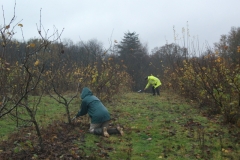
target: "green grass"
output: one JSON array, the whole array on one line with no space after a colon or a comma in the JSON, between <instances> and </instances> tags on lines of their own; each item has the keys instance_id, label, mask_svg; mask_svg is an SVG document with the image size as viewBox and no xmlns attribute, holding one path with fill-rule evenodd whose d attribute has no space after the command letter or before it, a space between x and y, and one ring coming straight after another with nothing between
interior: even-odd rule
<instances>
[{"instance_id":1,"label":"green grass","mask_svg":"<svg viewBox=\"0 0 240 160\"><path fill-rule=\"evenodd\" d=\"M150 159L172 159L177 160L208 159L239 159L239 144L235 144L236 137L231 136L228 132L228 127L219 125L220 122L216 119L210 120L200 114L200 110L197 109L191 105L186 103L185 100L171 93L162 93L160 97L155 97L145 93L128 93L121 97L120 96L118 102L107 104L107 106L112 114L112 118L116 119L113 123L114 125L119 124L124 127L125 134L122 138L118 135L113 135L109 138L97 137L93 135L87 135L85 149L86 150L95 148L95 152L107 152L110 159L129 159L133 160ZM221 138L223 142L220 142L220 130L224 133ZM101 147L97 147L96 142L101 143ZM106 148L112 148L109 152ZM93 154L93 152L89 152L89 156ZM234 130L239 132L239 129ZM193 126L190 125L192 121Z\"/></svg>"},{"instance_id":2,"label":"green grass","mask_svg":"<svg viewBox=\"0 0 240 160\"><path fill-rule=\"evenodd\" d=\"M53 123L51 122L58 119L62 119L67 122L66 111L64 106L48 96L43 96L41 102L38 106L36 118L40 126L45 126L48 124ZM1 130L0 135L0 139L6 139L7 135L8 134L12 132L17 130L16 122L16 118L14 118L11 116L6 116L0 119L0 126ZM79 110L80 105L80 101L77 97L69 107L71 115L75 115L75 111ZM18 107L19 117L26 120L30 118L25 108ZM37 102L38 101L37 96L29 96L29 105L32 109ZM28 124L29 123L19 120L19 126L23 126Z\"/></svg>"},{"instance_id":3,"label":"green grass","mask_svg":"<svg viewBox=\"0 0 240 160\"><path fill-rule=\"evenodd\" d=\"M109 110L111 114L112 121L111 122L113 126L120 124L124 129L125 136L116 135L112 135L108 138L94 135L85 132L85 143L81 142L80 139L72 141L74 144L86 157L98 159L114 159L119 160L124 159L139 160L152 159L150 160L159 159L188 160L199 159L240 159L240 136L239 138L240 129L230 125L223 125L220 120L220 116L210 119L201 115L202 111L196 108L194 103L188 102L184 99L170 92L163 91L160 97L145 93L128 93L117 97L112 103L104 103ZM45 96L40 106L38 114L38 118L42 125L49 123L55 119L59 119L66 118L65 113L65 108L61 106L56 102ZM0 120L1 134L6 134L14 129L14 124L3 119ZM70 107L71 114L75 115L79 108L80 99L76 99Z\"/></svg>"}]
</instances>

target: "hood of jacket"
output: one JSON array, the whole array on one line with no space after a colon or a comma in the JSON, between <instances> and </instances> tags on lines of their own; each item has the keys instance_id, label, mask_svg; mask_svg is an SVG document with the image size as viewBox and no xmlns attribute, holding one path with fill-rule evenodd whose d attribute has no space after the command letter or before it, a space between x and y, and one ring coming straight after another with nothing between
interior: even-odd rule
<instances>
[{"instance_id":1,"label":"hood of jacket","mask_svg":"<svg viewBox=\"0 0 240 160\"><path fill-rule=\"evenodd\" d=\"M87 96L92 96L93 94L91 90L87 87L84 87L81 94L81 99L83 99Z\"/></svg>"}]
</instances>

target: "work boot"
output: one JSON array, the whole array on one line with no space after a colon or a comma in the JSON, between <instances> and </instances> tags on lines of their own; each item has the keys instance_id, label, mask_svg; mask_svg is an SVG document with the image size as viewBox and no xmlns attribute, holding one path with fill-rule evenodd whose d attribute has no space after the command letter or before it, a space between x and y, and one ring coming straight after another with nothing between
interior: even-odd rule
<instances>
[{"instance_id":1,"label":"work boot","mask_svg":"<svg viewBox=\"0 0 240 160\"><path fill-rule=\"evenodd\" d=\"M107 131L110 135L113 134L121 134L123 137L124 132L123 134L123 129L119 127L115 128L108 128Z\"/></svg>"},{"instance_id":2,"label":"work boot","mask_svg":"<svg viewBox=\"0 0 240 160\"><path fill-rule=\"evenodd\" d=\"M103 132L102 128L95 128L93 132L94 134L99 135L103 135Z\"/></svg>"},{"instance_id":3,"label":"work boot","mask_svg":"<svg viewBox=\"0 0 240 160\"><path fill-rule=\"evenodd\" d=\"M109 135L107 131L107 128L105 127L101 128L95 128L93 133L96 135L102 135L106 137L109 137Z\"/></svg>"},{"instance_id":4,"label":"work boot","mask_svg":"<svg viewBox=\"0 0 240 160\"><path fill-rule=\"evenodd\" d=\"M119 131L115 128L108 128L107 131L110 135L115 134L119 134Z\"/></svg>"},{"instance_id":5,"label":"work boot","mask_svg":"<svg viewBox=\"0 0 240 160\"><path fill-rule=\"evenodd\" d=\"M108 138L109 136L109 135L108 131L106 127L103 127L103 135Z\"/></svg>"},{"instance_id":6,"label":"work boot","mask_svg":"<svg viewBox=\"0 0 240 160\"><path fill-rule=\"evenodd\" d=\"M118 131L121 135L122 137L124 135L123 128L122 128L119 126L117 126L117 129Z\"/></svg>"}]
</instances>

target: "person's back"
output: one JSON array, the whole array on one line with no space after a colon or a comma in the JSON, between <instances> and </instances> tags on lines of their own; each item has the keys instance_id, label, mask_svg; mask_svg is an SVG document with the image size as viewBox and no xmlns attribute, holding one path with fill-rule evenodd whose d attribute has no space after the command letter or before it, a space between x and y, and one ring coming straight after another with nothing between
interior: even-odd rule
<instances>
[{"instance_id":1,"label":"person's back","mask_svg":"<svg viewBox=\"0 0 240 160\"><path fill-rule=\"evenodd\" d=\"M95 124L97 123L101 123L110 120L110 115L107 109L97 97L93 95L93 94L89 88L85 87L84 87L82 91L81 96L82 101L81 108L80 112L76 115L78 116L76 117L84 115L87 113L88 113L91 119L91 123Z\"/></svg>"},{"instance_id":2,"label":"person's back","mask_svg":"<svg viewBox=\"0 0 240 160\"><path fill-rule=\"evenodd\" d=\"M103 105L101 101L95 101L97 100L93 101L88 105L88 113L91 118L91 123L100 123L110 120L110 116L108 111L106 107Z\"/></svg>"},{"instance_id":3,"label":"person's back","mask_svg":"<svg viewBox=\"0 0 240 160\"><path fill-rule=\"evenodd\" d=\"M117 126L117 128L109 128L110 115L108 110L107 109L99 99L95 96L93 94L89 88L85 87L84 87L81 94L82 103L81 104L80 110L77 114L74 119L80 116L82 116L88 113L91 119L90 128L89 127L89 132L92 133L99 135L103 135L107 137L109 137L109 134L119 134L123 135L123 128L120 128L120 126Z\"/></svg>"}]
</instances>

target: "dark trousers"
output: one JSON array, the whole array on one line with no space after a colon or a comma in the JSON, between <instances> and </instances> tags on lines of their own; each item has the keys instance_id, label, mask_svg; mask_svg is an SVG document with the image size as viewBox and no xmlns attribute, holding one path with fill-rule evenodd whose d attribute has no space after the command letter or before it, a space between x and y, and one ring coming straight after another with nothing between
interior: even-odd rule
<instances>
[{"instance_id":1,"label":"dark trousers","mask_svg":"<svg viewBox=\"0 0 240 160\"><path fill-rule=\"evenodd\" d=\"M159 94L160 96L159 86L156 88L152 87L152 90L154 96L156 92L158 96Z\"/></svg>"}]
</instances>

